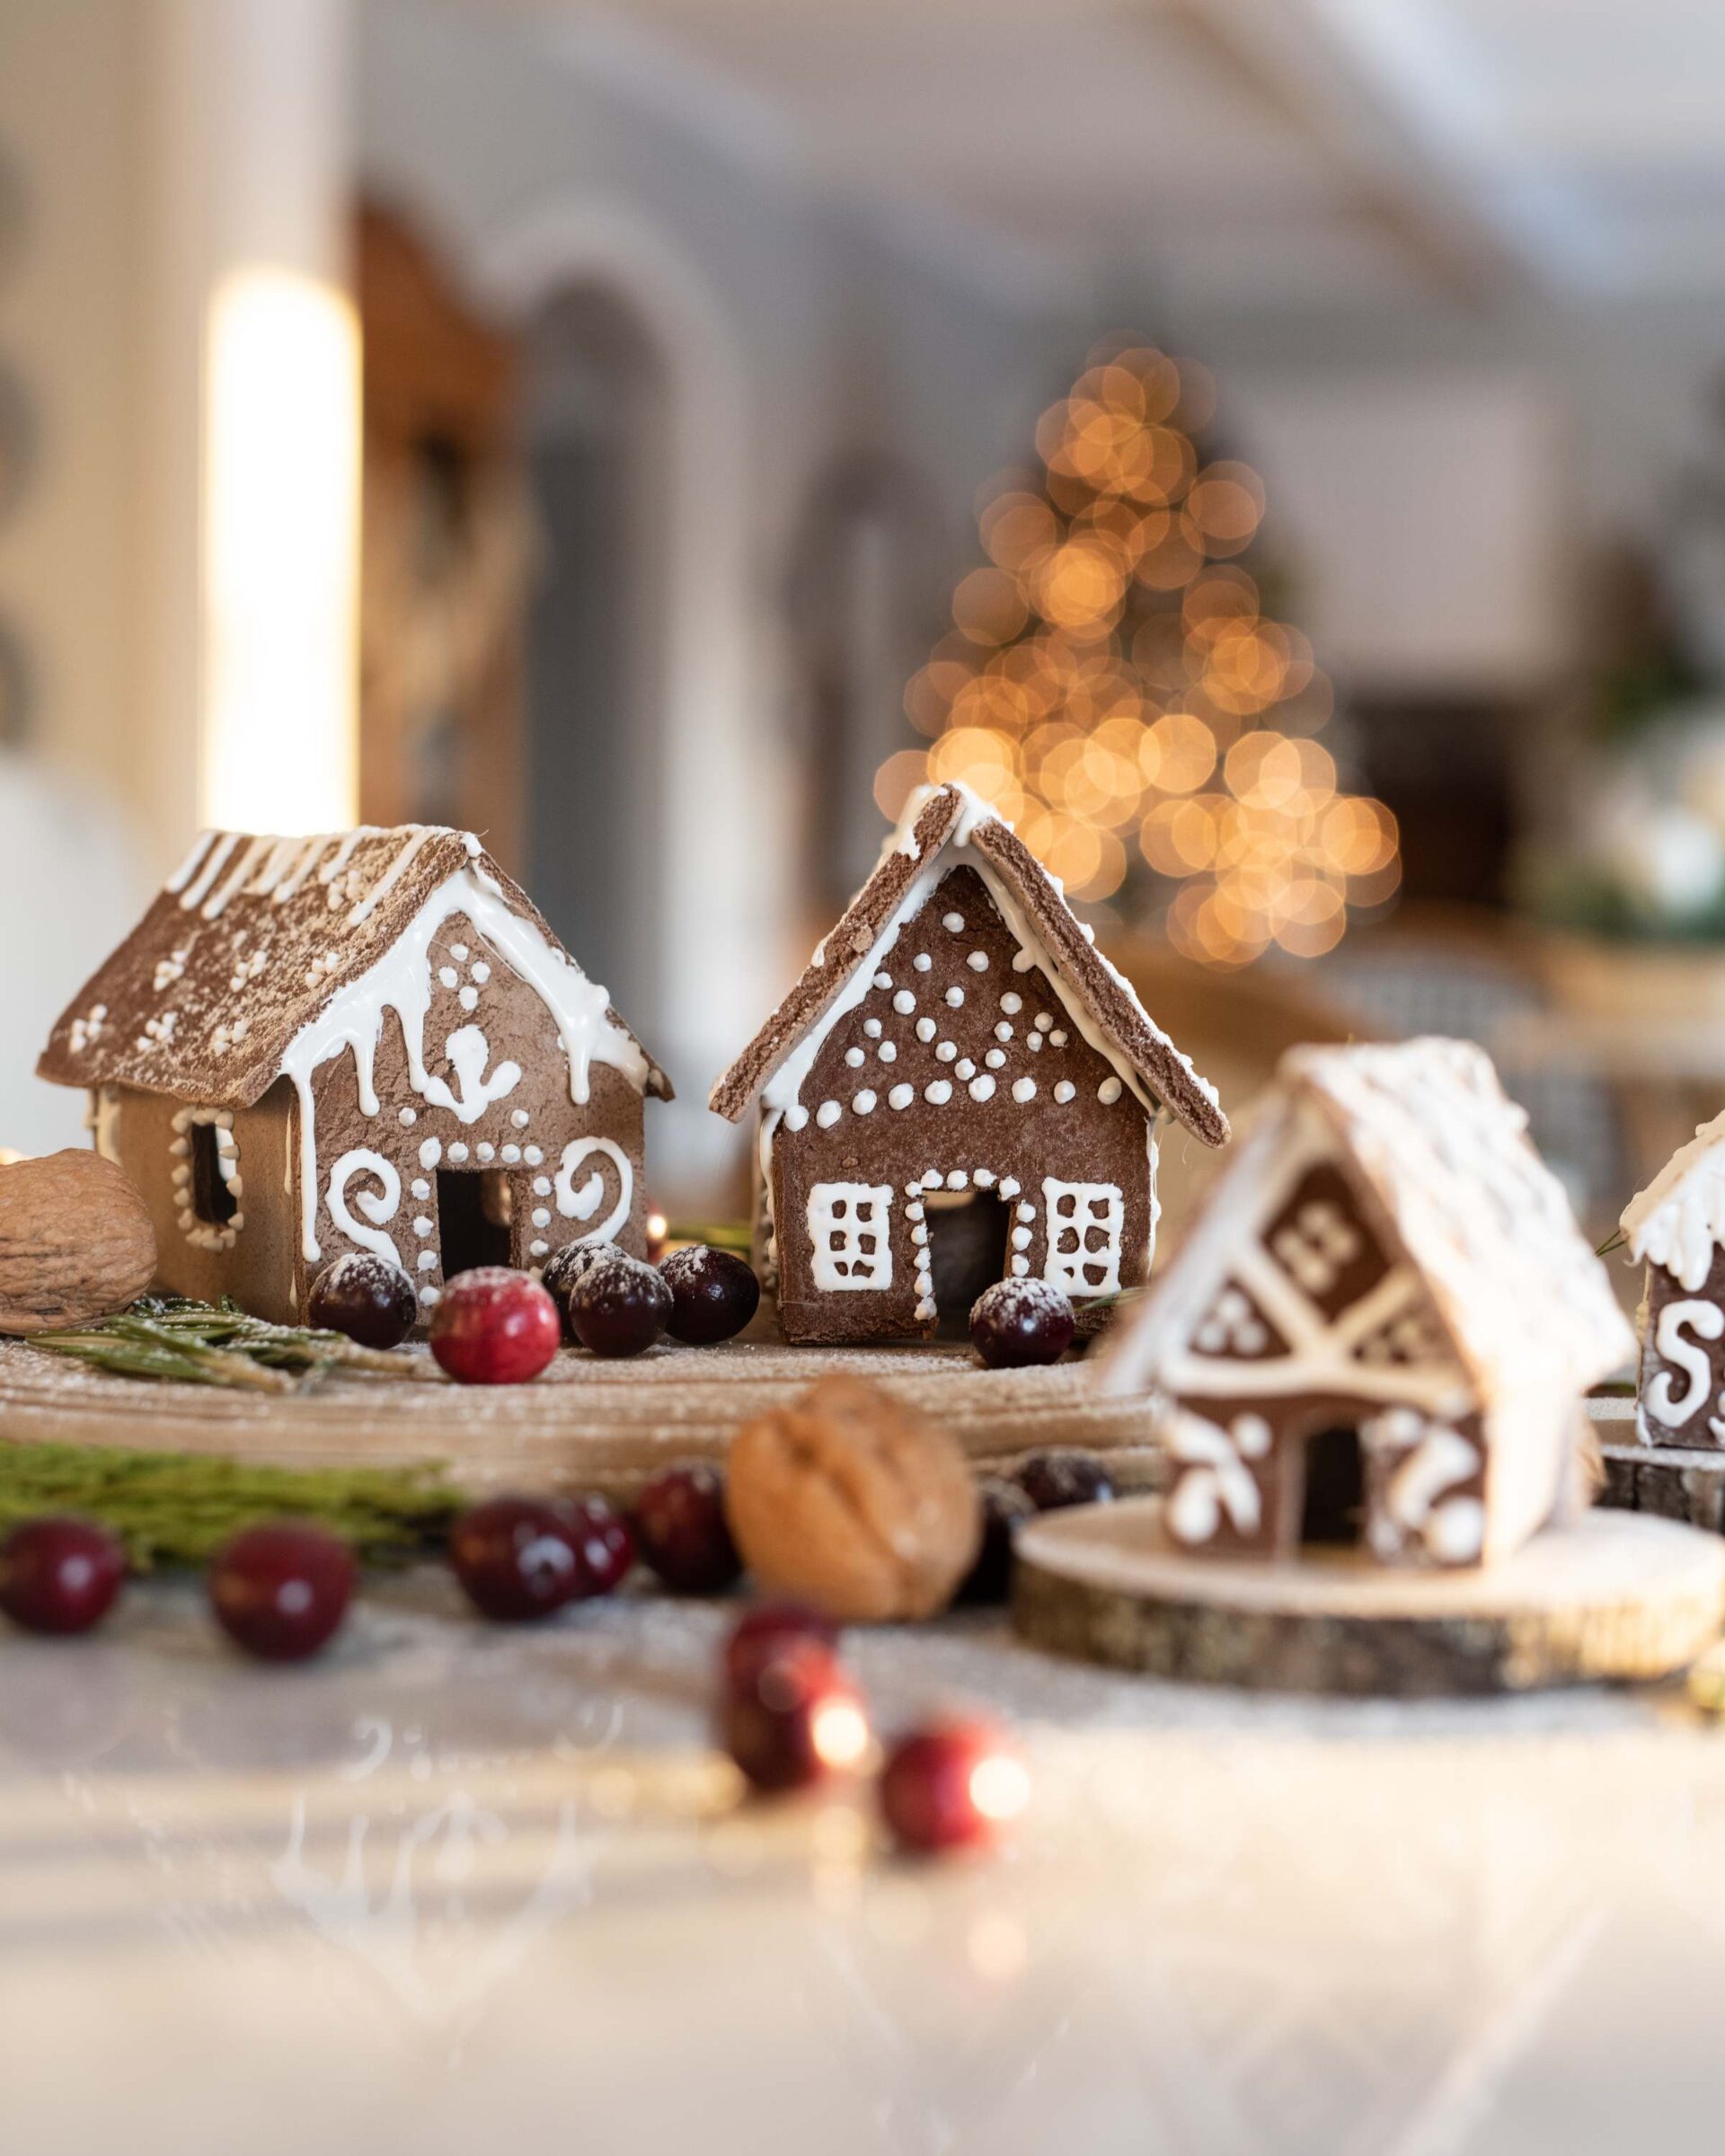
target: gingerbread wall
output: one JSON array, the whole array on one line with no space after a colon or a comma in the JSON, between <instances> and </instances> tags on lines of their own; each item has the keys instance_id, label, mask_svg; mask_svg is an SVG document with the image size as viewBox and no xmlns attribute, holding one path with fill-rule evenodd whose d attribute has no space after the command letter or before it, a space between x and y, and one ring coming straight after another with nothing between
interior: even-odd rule
<instances>
[{"instance_id":1,"label":"gingerbread wall","mask_svg":"<svg viewBox=\"0 0 1725 2156\"><path fill-rule=\"evenodd\" d=\"M1725 1253L1716 1250L1706 1279L1694 1294L1659 1265L1648 1268L1645 1334L1641 1345L1639 1397L1640 1420L1644 1439L1656 1445L1711 1448L1725 1445Z\"/></svg>"}]
</instances>

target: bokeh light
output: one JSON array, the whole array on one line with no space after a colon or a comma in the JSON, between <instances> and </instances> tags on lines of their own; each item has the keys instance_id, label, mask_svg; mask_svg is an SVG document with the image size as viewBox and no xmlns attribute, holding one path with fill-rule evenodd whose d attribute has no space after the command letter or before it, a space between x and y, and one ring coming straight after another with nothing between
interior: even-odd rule
<instances>
[{"instance_id":1,"label":"bokeh light","mask_svg":"<svg viewBox=\"0 0 1725 2156\"><path fill-rule=\"evenodd\" d=\"M1384 903L1399 884L1396 822L1381 802L1341 791L1334 758L1316 738L1331 716L1331 690L1300 631L1267 614L1260 582L1241 562L1258 540L1267 502L1259 475L1236 459L1206 457L1199 444L1215 407L1208 373L1125 337L1100 346L1069 394L1044 411L1035 430L1041 473L1010 472L984 491L978 508L986 563L963 579L952 597L953 629L907 687L906 713L929 746L892 755L877 774L876 800L892 817L924 780L959 779L995 803L1076 900L1113 903L1117 915L1157 918L1178 950L1213 967L1242 967L1274 950L1297 959L1322 956L1344 934L1350 908Z\"/></svg>"}]
</instances>

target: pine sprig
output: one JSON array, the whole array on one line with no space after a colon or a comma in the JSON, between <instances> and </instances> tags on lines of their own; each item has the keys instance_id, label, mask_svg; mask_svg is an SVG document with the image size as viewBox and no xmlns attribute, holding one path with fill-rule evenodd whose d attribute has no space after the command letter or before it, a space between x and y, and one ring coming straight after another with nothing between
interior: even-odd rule
<instances>
[{"instance_id":1,"label":"pine sprig","mask_svg":"<svg viewBox=\"0 0 1725 2156\"><path fill-rule=\"evenodd\" d=\"M39 1332L29 1337L29 1346L73 1357L115 1374L218 1385L279 1394L309 1387L332 1369L412 1382L436 1382L440 1374L427 1359L364 1348L334 1331L276 1325L250 1316L227 1299L216 1305L186 1298L146 1296L119 1314L90 1326Z\"/></svg>"}]
</instances>

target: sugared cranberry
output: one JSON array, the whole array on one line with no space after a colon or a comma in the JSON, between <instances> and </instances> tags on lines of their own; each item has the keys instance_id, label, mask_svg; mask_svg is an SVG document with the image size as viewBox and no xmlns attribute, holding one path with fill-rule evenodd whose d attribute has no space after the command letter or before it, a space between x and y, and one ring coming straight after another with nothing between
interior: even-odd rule
<instances>
[{"instance_id":1,"label":"sugared cranberry","mask_svg":"<svg viewBox=\"0 0 1725 2156\"><path fill-rule=\"evenodd\" d=\"M1030 1796L1029 1777L1022 1762L992 1727L978 1722L946 1722L919 1729L892 1745L880 1777L879 1795L884 1822L899 1849L917 1854L937 1854L959 1849L989 1847L1024 1809Z\"/></svg>"},{"instance_id":2,"label":"sugared cranberry","mask_svg":"<svg viewBox=\"0 0 1725 2156\"><path fill-rule=\"evenodd\" d=\"M742 1568L724 1513L724 1479L720 1470L703 1461L678 1464L665 1469L645 1486L635 1501L632 1520L639 1553L665 1586L680 1594L717 1594L735 1583Z\"/></svg>"},{"instance_id":3,"label":"sugared cranberry","mask_svg":"<svg viewBox=\"0 0 1725 2156\"><path fill-rule=\"evenodd\" d=\"M1031 1278L1009 1278L994 1283L975 1303L969 1315L970 1339L981 1360L991 1368L1009 1368L1052 1364L1072 1343L1075 1323L1072 1303L1062 1291L1048 1282Z\"/></svg>"},{"instance_id":4,"label":"sugared cranberry","mask_svg":"<svg viewBox=\"0 0 1725 2156\"><path fill-rule=\"evenodd\" d=\"M634 1536L628 1524L602 1495L591 1494L561 1501L560 1507L569 1520L581 1571L578 1599L610 1594L622 1586L635 1561Z\"/></svg>"},{"instance_id":5,"label":"sugared cranberry","mask_svg":"<svg viewBox=\"0 0 1725 2156\"><path fill-rule=\"evenodd\" d=\"M1077 1449L1062 1447L1034 1453L1022 1462L1013 1478L1039 1512L1079 1505L1111 1501L1116 1494L1115 1485L1104 1462L1094 1454Z\"/></svg>"},{"instance_id":6,"label":"sugared cranberry","mask_svg":"<svg viewBox=\"0 0 1725 2156\"><path fill-rule=\"evenodd\" d=\"M96 1523L73 1516L48 1515L19 1524L0 1544L0 1612L24 1629L42 1634L70 1635L89 1630L105 1615L117 1595L127 1568L124 1552L117 1539Z\"/></svg>"},{"instance_id":7,"label":"sugared cranberry","mask_svg":"<svg viewBox=\"0 0 1725 2156\"><path fill-rule=\"evenodd\" d=\"M541 1274L542 1282L555 1302L563 1325L564 1338L572 1343L577 1339L569 1318L569 1300L577 1284L596 1263L615 1254L615 1246L607 1242L576 1242L563 1246L548 1259Z\"/></svg>"},{"instance_id":8,"label":"sugared cranberry","mask_svg":"<svg viewBox=\"0 0 1725 2156\"><path fill-rule=\"evenodd\" d=\"M862 1699L827 1643L806 1633L759 1656L739 1682L723 1687L719 1711L720 1736L725 1749L756 1790L777 1793L803 1788L860 1766L868 1750L871 1734Z\"/></svg>"},{"instance_id":9,"label":"sugared cranberry","mask_svg":"<svg viewBox=\"0 0 1725 2156\"><path fill-rule=\"evenodd\" d=\"M343 1620L355 1584L355 1565L349 1546L333 1533L306 1523L285 1521L258 1525L234 1535L211 1560L206 1581L208 1598L219 1623L238 1646L263 1660L289 1661L308 1657L324 1646Z\"/></svg>"},{"instance_id":10,"label":"sugared cranberry","mask_svg":"<svg viewBox=\"0 0 1725 2156\"><path fill-rule=\"evenodd\" d=\"M308 1299L308 1317L313 1327L337 1331L362 1346L384 1350L399 1345L411 1329L418 1314L414 1286L404 1270L370 1251L343 1255L317 1275Z\"/></svg>"},{"instance_id":11,"label":"sugared cranberry","mask_svg":"<svg viewBox=\"0 0 1725 2156\"><path fill-rule=\"evenodd\" d=\"M569 1300L570 1324L579 1343L605 1357L624 1357L642 1353L660 1339L672 1309L672 1294L659 1269L614 1250L606 1261L590 1266L571 1289Z\"/></svg>"},{"instance_id":12,"label":"sugared cranberry","mask_svg":"<svg viewBox=\"0 0 1725 2156\"><path fill-rule=\"evenodd\" d=\"M838 1628L828 1617L804 1605L790 1604L761 1604L747 1612L733 1626L724 1644L721 1667L724 1684L733 1689L748 1684L764 1661L793 1644L811 1641L831 1652L837 1650Z\"/></svg>"},{"instance_id":13,"label":"sugared cranberry","mask_svg":"<svg viewBox=\"0 0 1725 2156\"><path fill-rule=\"evenodd\" d=\"M687 1344L701 1346L724 1341L740 1333L755 1315L761 1297L758 1280L748 1263L736 1254L702 1244L678 1249L662 1261L659 1270L671 1292L673 1307L667 1327L672 1338Z\"/></svg>"},{"instance_id":14,"label":"sugared cranberry","mask_svg":"<svg viewBox=\"0 0 1725 2156\"><path fill-rule=\"evenodd\" d=\"M502 1495L469 1508L454 1523L449 1547L451 1564L464 1592L483 1615L499 1621L526 1621L553 1613L581 1594L584 1565L578 1548L578 1528L569 1508L549 1500Z\"/></svg>"},{"instance_id":15,"label":"sugared cranberry","mask_svg":"<svg viewBox=\"0 0 1725 2156\"><path fill-rule=\"evenodd\" d=\"M978 1483L978 1499L982 1515L982 1535L976 1561L959 1590L957 1601L969 1604L994 1604L1004 1600L1010 1586L1014 1532L1022 1522L1035 1515L1037 1508L1024 1491L1014 1484L990 1476Z\"/></svg>"},{"instance_id":16,"label":"sugared cranberry","mask_svg":"<svg viewBox=\"0 0 1725 2156\"><path fill-rule=\"evenodd\" d=\"M462 1273L446 1286L431 1324L431 1350L441 1367L460 1383L493 1385L526 1383L536 1376L553 1359L561 1342L561 1325L555 1303L543 1286L525 1274L500 1267L485 1267Z\"/></svg>"}]
</instances>

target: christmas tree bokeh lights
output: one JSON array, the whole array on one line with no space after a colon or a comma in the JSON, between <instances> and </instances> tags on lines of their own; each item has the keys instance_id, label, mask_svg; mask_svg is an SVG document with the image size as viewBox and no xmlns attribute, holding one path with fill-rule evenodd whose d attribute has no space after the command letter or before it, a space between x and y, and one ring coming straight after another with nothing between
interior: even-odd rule
<instances>
[{"instance_id":1,"label":"christmas tree bokeh lights","mask_svg":"<svg viewBox=\"0 0 1725 2156\"><path fill-rule=\"evenodd\" d=\"M953 597L953 629L907 690L907 714L931 744L889 758L877 777L877 799L890 816L922 782L960 779L995 803L1076 900L1113 903L1126 918L1159 917L1178 950L1213 967L1242 967L1274 948L1297 957L1319 957L1340 941L1350 909L1386 900L1400 878L1394 818L1379 801L1339 791L1335 762L1319 738L1331 714L1331 688L1300 632L1267 614L1258 583L1241 562L1259 534L1265 496L1257 474L1238 461L1202 461L1197 444L1210 419L1211 388L1204 370L1138 344L1100 349L1069 394L1044 413L1037 429L1039 475L1010 474L986 490L979 524L987 562L963 579Z\"/></svg>"}]
</instances>

